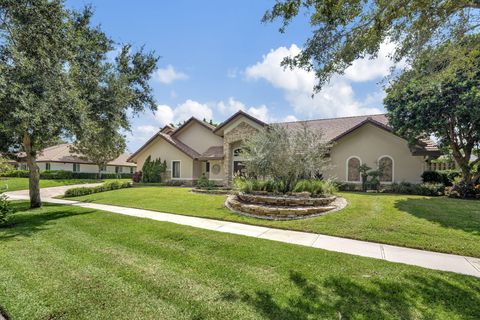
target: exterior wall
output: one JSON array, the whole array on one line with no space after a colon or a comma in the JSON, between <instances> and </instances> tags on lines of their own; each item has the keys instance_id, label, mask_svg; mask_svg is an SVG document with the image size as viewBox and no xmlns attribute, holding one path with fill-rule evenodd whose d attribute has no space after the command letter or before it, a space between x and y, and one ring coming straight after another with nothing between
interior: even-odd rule
<instances>
[{"instance_id":1,"label":"exterior wall","mask_svg":"<svg viewBox=\"0 0 480 320\"><path fill-rule=\"evenodd\" d=\"M210 130L206 128L197 122L193 121L187 127L183 128L181 132L177 135L175 135L176 138L190 147L201 154L205 152L209 148L213 146L222 146L223 142L222 138L216 135Z\"/></svg>"},{"instance_id":2,"label":"exterior wall","mask_svg":"<svg viewBox=\"0 0 480 320\"><path fill-rule=\"evenodd\" d=\"M331 160L332 168L325 173L325 176L340 181L347 181L347 159L353 156L360 158L362 164L365 163L373 169L378 168L378 161L381 156L390 156L393 160L393 181L398 182L405 181L415 183L422 183L421 174L423 173L425 164L423 156L412 156L407 141L393 134L369 124L367 124L342 138L332 147L331 156Z\"/></svg>"},{"instance_id":3,"label":"exterior wall","mask_svg":"<svg viewBox=\"0 0 480 320\"><path fill-rule=\"evenodd\" d=\"M172 161L176 160L180 160L180 178L175 180L183 180L190 181L194 178L193 174L194 160L162 138L156 137L152 143L135 156L134 161L136 161L138 170L141 170L145 161L148 156L152 156L152 159L161 158L162 161L166 160L167 166L166 178L170 181L172 173Z\"/></svg>"}]
</instances>

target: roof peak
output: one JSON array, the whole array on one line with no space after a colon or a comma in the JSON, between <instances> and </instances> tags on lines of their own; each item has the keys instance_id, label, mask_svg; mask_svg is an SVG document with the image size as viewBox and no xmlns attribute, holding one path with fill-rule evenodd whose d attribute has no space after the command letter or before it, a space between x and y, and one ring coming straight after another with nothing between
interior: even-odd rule
<instances>
[{"instance_id":1,"label":"roof peak","mask_svg":"<svg viewBox=\"0 0 480 320\"><path fill-rule=\"evenodd\" d=\"M372 119L372 117L379 116L384 116L387 114L385 113L379 113L377 114L371 114L363 115L349 116L335 117L327 118L311 119L303 120L289 121L279 122L275 122L275 124L283 124L294 123L309 122L316 121L333 120L344 119L355 118L359 118L363 117Z\"/></svg>"}]
</instances>

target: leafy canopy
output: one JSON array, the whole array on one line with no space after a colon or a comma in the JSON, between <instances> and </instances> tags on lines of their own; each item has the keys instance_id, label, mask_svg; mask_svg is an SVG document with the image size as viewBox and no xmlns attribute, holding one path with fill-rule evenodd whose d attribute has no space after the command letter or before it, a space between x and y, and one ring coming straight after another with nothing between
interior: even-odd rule
<instances>
[{"instance_id":1,"label":"leafy canopy","mask_svg":"<svg viewBox=\"0 0 480 320\"><path fill-rule=\"evenodd\" d=\"M327 167L328 159L329 144L324 142L322 132L310 128L303 123L298 127L285 128L287 127L274 124L261 130L256 134L250 136L244 142L243 154L246 161L244 162L246 175L264 179L273 179L284 183L285 189L291 190L299 179L311 179L318 178Z\"/></svg>"},{"instance_id":2,"label":"leafy canopy","mask_svg":"<svg viewBox=\"0 0 480 320\"><path fill-rule=\"evenodd\" d=\"M480 147L480 35L470 35L459 41L449 41L437 48L424 51L413 64L411 69L406 71L397 79L393 81L387 91L387 96L384 102L388 112L389 122L399 134L413 141L422 136L436 136L440 145L451 150L452 155L462 170L464 180L467 184L480 177L480 173L475 173L476 164L480 162L480 159L472 160L472 154L478 154Z\"/></svg>"},{"instance_id":3,"label":"leafy canopy","mask_svg":"<svg viewBox=\"0 0 480 320\"><path fill-rule=\"evenodd\" d=\"M263 16L263 22L272 22L278 19L282 21L280 32L284 32L289 23L300 14L309 15L309 22L313 30L312 35L305 43L301 52L297 56L285 58L283 65L289 67L298 67L315 71L319 82L314 89L318 92L334 73L342 73L355 60L370 55L373 59L377 55L381 42L390 41L396 44L396 49L393 55L394 60L398 62L404 58L411 61L426 46L445 42L453 36L458 37L465 34L478 32L480 25L480 1L476 0L329 0L280 0Z\"/></svg>"}]
</instances>

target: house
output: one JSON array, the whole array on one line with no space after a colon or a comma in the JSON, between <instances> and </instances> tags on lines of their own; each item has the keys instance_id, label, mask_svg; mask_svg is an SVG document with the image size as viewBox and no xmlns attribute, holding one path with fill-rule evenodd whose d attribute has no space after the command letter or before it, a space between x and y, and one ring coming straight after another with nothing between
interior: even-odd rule
<instances>
[{"instance_id":1,"label":"house","mask_svg":"<svg viewBox=\"0 0 480 320\"><path fill-rule=\"evenodd\" d=\"M87 173L96 173L100 170L97 165L86 159L83 155L76 153L71 150L71 144L60 144L58 145L46 148L38 153L36 160L40 170L60 170ZM103 173L134 173L136 169L136 164L127 161L130 155L128 154L123 154L106 165L102 170ZM18 159L15 165L18 169L26 170L27 166L24 153L18 153Z\"/></svg>"},{"instance_id":2,"label":"house","mask_svg":"<svg viewBox=\"0 0 480 320\"><path fill-rule=\"evenodd\" d=\"M331 167L327 172L323 172L323 176L339 181L360 184L361 180L359 166L364 163L373 168L383 167L384 173L381 178L382 183L388 183L404 181L415 183L421 182L421 175L427 166L429 160L439 156L440 152L435 144L429 140L419 140L416 145L411 145L393 132L385 115L360 116L279 123L279 125L294 129L304 124L313 129L322 130L324 140L333 143L330 151ZM242 139L269 125L242 111L238 112L216 127L192 117L177 129L166 126L145 143L142 147L129 157L128 161L135 162L140 171L147 156L167 161L167 178L191 183L203 175L214 181L226 185L230 184L234 173L242 169Z\"/></svg>"}]
</instances>

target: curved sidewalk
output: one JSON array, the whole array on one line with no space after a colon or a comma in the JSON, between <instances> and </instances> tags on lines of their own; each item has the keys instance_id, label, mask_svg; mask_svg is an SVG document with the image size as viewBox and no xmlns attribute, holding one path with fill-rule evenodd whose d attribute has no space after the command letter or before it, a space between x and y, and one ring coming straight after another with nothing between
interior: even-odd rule
<instances>
[{"instance_id":1,"label":"curved sidewalk","mask_svg":"<svg viewBox=\"0 0 480 320\"><path fill-rule=\"evenodd\" d=\"M114 213L172 223L216 231L294 244L343 253L384 260L392 262L408 264L436 270L448 271L473 276L480 278L480 259L471 257L427 251L383 244L312 233L278 229L210 219L132 208L51 198L61 195L68 189L77 186L66 186L42 189L42 195L47 195L42 201L107 211ZM5 193L11 200L23 200L28 199L28 190Z\"/></svg>"}]
</instances>

